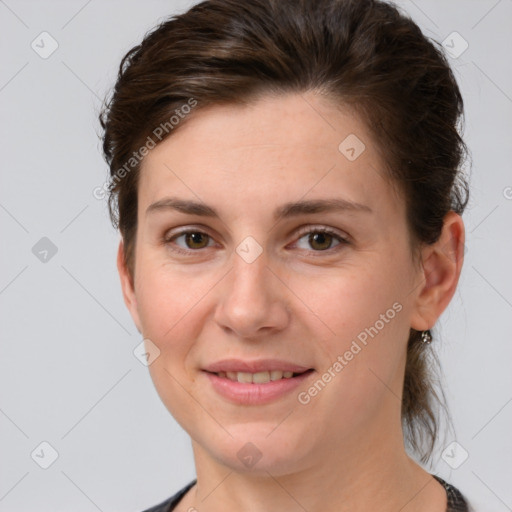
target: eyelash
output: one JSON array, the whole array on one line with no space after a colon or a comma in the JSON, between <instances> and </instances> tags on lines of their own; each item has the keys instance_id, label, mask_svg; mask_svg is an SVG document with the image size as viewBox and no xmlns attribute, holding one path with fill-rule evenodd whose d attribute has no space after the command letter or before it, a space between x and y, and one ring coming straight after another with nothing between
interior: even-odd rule
<instances>
[{"instance_id":1,"label":"eyelash","mask_svg":"<svg viewBox=\"0 0 512 512\"><path fill-rule=\"evenodd\" d=\"M297 242L306 235L317 233L327 234L333 236L339 243L333 247L323 250L314 250L312 249L308 252L315 253L319 253L314 256L317 257L337 251L342 246L350 244L349 240L330 228L324 227L318 227L314 228L308 227L301 228L297 234L298 237ZM171 251L188 256L207 248L209 246L199 249L184 249L178 246L172 246L172 242L181 236L194 233L195 234L202 234L212 239L212 237L207 233L198 229L187 229L173 234L170 236L164 236L163 241L164 243Z\"/></svg>"}]
</instances>

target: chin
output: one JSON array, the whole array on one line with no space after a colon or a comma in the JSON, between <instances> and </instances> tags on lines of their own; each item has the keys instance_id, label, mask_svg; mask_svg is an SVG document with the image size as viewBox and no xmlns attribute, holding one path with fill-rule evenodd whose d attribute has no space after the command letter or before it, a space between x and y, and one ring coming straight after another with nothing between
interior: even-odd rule
<instances>
[{"instance_id":1,"label":"chin","mask_svg":"<svg viewBox=\"0 0 512 512\"><path fill-rule=\"evenodd\" d=\"M233 471L265 477L271 476L279 476L296 472L309 456L315 452L314 441L306 430L302 434L290 432L289 426L281 425L276 428L276 423L252 425L246 423L227 428L232 437L225 433L221 439L214 439L211 435L203 439L202 449L221 464Z\"/></svg>"}]
</instances>

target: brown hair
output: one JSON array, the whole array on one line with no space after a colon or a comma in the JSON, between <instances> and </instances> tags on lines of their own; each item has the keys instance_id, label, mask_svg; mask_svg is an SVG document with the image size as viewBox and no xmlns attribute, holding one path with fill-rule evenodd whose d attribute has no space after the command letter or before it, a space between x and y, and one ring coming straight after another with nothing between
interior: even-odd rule
<instances>
[{"instance_id":1,"label":"brown hair","mask_svg":"<svg viewBox=\"0 0 512 512\"><path fill-rule=\"evenodd\" d=\"M376 0L207 0L160 24L124 56L112 94L100 114L103 136L103 151L110 168L109 207L112 221L124 238L126 263L133 276L137 218L137 194L141 147L164 139L190 117L183 105L194 106L195 110L211 105L226 103L245 104L267 94L315 91L341 105L351 106L359 113L378 143L387 165L387 177L403 191L413 249L438 241L446 212L453 210L461 215L468 201L468 186L459 170L467 150L458 132L463 113L463 101L455 79L438 43L426 38L415 23L391 4ZM436 399L431 368L433 353L422 345L419 332L411 329L408 345L402 408L402 419L410 445L424 461L431 455L438 429L434 407Z\"/></svg>"}]
</instances>

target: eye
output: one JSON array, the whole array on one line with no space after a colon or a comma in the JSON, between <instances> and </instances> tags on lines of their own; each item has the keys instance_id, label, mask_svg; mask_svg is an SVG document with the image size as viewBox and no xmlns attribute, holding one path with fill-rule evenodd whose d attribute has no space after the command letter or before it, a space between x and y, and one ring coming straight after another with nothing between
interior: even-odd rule
<instances>
[{"instance_id":1,"label":"eye","mask_svg":"<svg viewBox=\"0 0 512 512\"><path fill-rule=\"evenodd\" d=\"M213 245L213 240L211 238L208 234L197 230L188 230L170 236L166 236L164 242L170 249L179 253L189 254L192 251L206 248ZM176 242L181 239L182 240L182 244ZM209 246L208 242L212 242Z\"/></svg>"},{"instance_id":2,"label":"eye","mask_svg":"<svg viewBox=\"0 0 512 512\"><path fill-rule=\"evenodd\" d=\"M311 227L307 226L298 232L299 238L294 244L298 249L314 252L325 252L333 250L342 245L346 245L350 243L347 239L332 229L324 227ZM214 246L215 244L211 236L204 232L196 229L191 229L164 236L164 244L172 251L180 254L189 255L194 252Z\"/></svg>"},{"instance_id":3,"label":"eye","mask_svg":"<svg viewBox=\"0 0 512 512\"><path fill-rule=\"evenodd\" d=\"M298 234L303 235L299 239L296 244L300 249L309 250L313 249L314 252L318 252L327 251L335 248L343 244L348 244L349 241L333 230L325 227L318 228L305 228ZM305 246L300 247L301 240L305 240L305 244L309 244L309 247Z\"/></svg>"}]
</instances>

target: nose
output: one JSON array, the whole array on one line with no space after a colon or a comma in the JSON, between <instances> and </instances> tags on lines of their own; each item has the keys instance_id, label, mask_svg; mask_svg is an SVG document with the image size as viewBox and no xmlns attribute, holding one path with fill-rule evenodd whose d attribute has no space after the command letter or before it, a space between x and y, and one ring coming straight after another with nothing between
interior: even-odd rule
<instances>
[{"instance_id":1,"label":"nose","mask_svg":"<svg viewBox=\"0 0 512 512\"><path fill-rule=\"evenodd\" d=\"M241 338L252 339L278 332L289 324L288 289L269 267L264 252L256 260L249 263L235 253L233 257L233 267L223 280L223 286L218 290L219 298L215 314L215 320L219 326Z\"/></svg>"}]
</instances>

